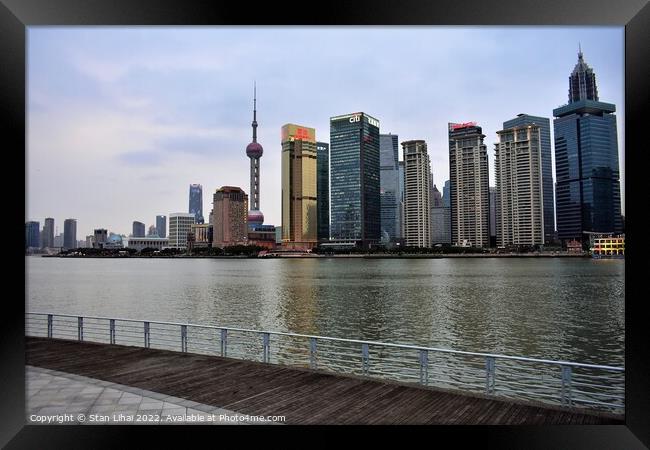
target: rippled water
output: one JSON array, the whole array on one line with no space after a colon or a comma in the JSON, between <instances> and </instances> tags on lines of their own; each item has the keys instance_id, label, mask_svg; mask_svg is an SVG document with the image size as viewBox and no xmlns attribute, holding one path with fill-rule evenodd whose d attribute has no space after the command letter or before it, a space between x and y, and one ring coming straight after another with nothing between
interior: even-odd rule
<instances>
[{"instance_id":1,"label":"rippled water","mask_svg":"<svg viewBox=\"0 0 650 450\"><path fill-rule=\"evenodd\" d=\"M624 364L624 261L564 258L542 259L261 259L73 259L28 257L26 310L193 323L271 330L432 346L452 349L616 365Z\"/></svg>"}]
</instances>

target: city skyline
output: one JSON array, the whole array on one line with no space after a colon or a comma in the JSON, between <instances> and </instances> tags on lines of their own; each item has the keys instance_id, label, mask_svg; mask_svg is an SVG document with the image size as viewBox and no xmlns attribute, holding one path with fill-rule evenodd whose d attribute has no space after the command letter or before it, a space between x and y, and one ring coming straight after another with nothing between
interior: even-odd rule
<instances>
[{"instance_id":1,"label":"city skyline","mask_svg":"<svg viewBox=\"0 0 650 450\"><path fill-rule=\"evenodd\" d=\"M624 171L623 28L607 27L371 27L367 29L334 27L266 27L184 28L67 28L29 27L28 32L28 96L27 219L43 222L45 217L54 217L57 224L70 217L76 217L81 237L100 227L126 235L134 220L155 224L155 217L182 210L187 201L186 186L195 182L204 185L209 198L220 185L249 186L249 161L241 150L250 140L250 96L253 80L257 80L258 138L265 147L263 180L265 222L281 225L280 128L283 123L311 123L319 136L329 136L329 118L344 111L367 111L381 122L381 133L394 133L403 140L422 139L428 142L434 183L441 186L448 177L447 122L476 121L483 129L488 150L490 185L494 185L494 143L503 122L521 113L552 119L552 110L567 103L569 76L576 62L579 42L586 60L596 73L600 100L616 105L623 213L624 209ZM327 71L288 70L285 62L305 53L305 49L314 51ZM524 71L511 71L501 62L513 54ZM385 58L384 53L401 45L400 60ZM423 57L421 67L404 66L399 61ZM365 68L352 67L351 53L361 56ZM250 55L256 55L259 63L250 69ZM292 106L299 101L303 106L297 115ZM457 58L471 50L472 58ZM353 45L355 52L339 51ZM482 70L469 70L473 63Z\"/></svg>"}]
</instances>

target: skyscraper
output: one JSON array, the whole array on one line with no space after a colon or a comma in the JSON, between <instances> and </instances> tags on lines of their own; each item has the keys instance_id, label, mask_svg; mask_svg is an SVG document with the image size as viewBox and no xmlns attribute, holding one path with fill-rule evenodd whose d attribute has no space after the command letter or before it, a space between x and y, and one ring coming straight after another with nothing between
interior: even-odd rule
<instances>
[{"instance_id":1,"label":"skyscraper","mask_svg":"<svg viewBox=\"0 0 650 450\"><path fill-rule=\"evenodd\" d=\"M63 248L64 250L73 249L77 247L76 231L76 219L66 219L64 222L64 231Z\"/></svg>"},{"instance_id":2,"label":"skyscraper","mask_svg":"<svg viewBox=\"0 0 650 450\"><path fill-rule=\"evenodd\" d=\"M25 241L25 248L40 248L40 223L37 221L29 221L25 223L26 238Z\"/></svg>"},{"instance_id":3,"label":"skyscraper","mask_svg":"<svg viewBox=\"0 0 650 450\"><path fill-rule=\"evenodd\" d=\"M431 210L430 163L425 140L402 141L405 179L404 202L404 238L407 246L427 247L431 246L431 227L430 218Z\"/></svg>"},{"instance_id":4,"label":"skyscraper","mask_svg":"<svg viewBox=\"0 0 650 450\"><path fill-rule=\"evenodd\" d=\"M399 197L399 205L398 209L399 215L399 224L398 239L402 240L404 236L404 161L398 161L398 169Z\"/></svg>"},{"instance_id":5,"label":"skyscraper","mask_svg":"<svg viewBox=\"0 0 650 450\"><path fill-rule=\"evenodd\" d=\"M254 86L254 106L252 127L253 135L253 139L246 149L246 153L250 160L250 210L248 213L247 221L249 228L253 229L258 225L264 224L264 216L260 209L260 159L263 154L263 147L257 141L257 128L258 124L256 120L256 86Z\"/></svg>"},{"instance_id":6,"label":"skyscraper","mask_svg":"<svg viewBox=\"0 0 650 450\"><path fill-rule=\"evenodd\" d=\"M330 206L329 195L330 197L329 186L329 143L316 142L317 152L317 204L318 226L318 241L329 240L330 232L330 216L329 212Z\"/></svg>"},{"instance_id":7,"label":"skyscraper","mask_svg":"<svg viewBox=\"0 0 650 450\"><path fill-rule=\"evenodd\" d=\"M247 237L248 227L247 223L248 197L241 188L230 186L223 186L214 193L213 200L213 246L221 247L238 244L243 244L247 242Z\"/></svg>"},{"instance_id":8,"label":"skyscraper","mask_svg":"<svg viewBox=\"0 0 650 450\"><path fill-rule=\"evenodd\" d=\"M386 234L389 240L393 243L400 235L400 196L401 192L399 184L398 138L398 136L390 134L380 134L380 180L381 232Z\"/></svg>"},{"instance_id":9,"label":"skyscraper","mask_svg":"<svg viewBox=\"0 0 650 450\"><path fill-rule=\"evenodd\" d=\"M166 237L166 216L164 215L157 215L156 218L156 228L159 237L164 238Z\"/></svg>"},{"instance_id":10,"label":"skyscraper","mask_svg":"<svg viewBox=\"0 0 650 450\"><path fill-rule=\"evenodd\" d=\"M449 123L449 156L451 196L452 244L464 246L489 247L489 199L487 146L483 143L485 137L482 133L482 128L477 126L475 122Z\"/></svg>"},{"instance_id":11,"label":"skyscraper","mask_svg":"<svg viewBox=\"0 0 650 450\"><path fill-rule=\"evenodd\" d=\"M134 221L132 225L132 237L144 237L145 235L145 224L141 222L137 221Z\"/></svg>"},{"instance_id":12,"label":"skyscraper","mask_svg":"<svg viewBox=\"0 0 650 450\"><path fill-rule=\"evenodd\" d=\"M579 45L578 61L569 78L569 97L568 102L571 103L577 102L581 100L590 100L599 101L595 75L592 68L587 65L583 58L583 54Z\"/></svg>"},{"instance_id":13,"label":"skyscraper","mask_svg":"<svg viewBox=\"0 0 650 450\"><path fill-rule=\"evenodd\" d=\"M317 194L317 154L315 134L315 129L293 124L286 124L281 128L282 162L281 178L282 182L282 200L281 204L282 214L282 236L283 244L290 246L307 250L317 245L318 239Z\"/></svg>"},{"instance_id":14,"label":"skyscraper","mask_svg":"<svg viewBox=\"0 0 650 450\"><path fill-rule=\"evenodd\" d=\"M599 101L593 72L585 62L581 50L578 55L578 61L570 77L569 104L553 110L554 122L556 181L556 209L558 238L564 242L575 239L587 243L584 232L607 233L622 233L617 130L615 111L615 105Z\"/></svg>"},{"instance_id":15,"label":"skyscraper","mask_svg":"<svg viewBox=\"0 0 650 450\"><path fill-rule=\"evenodd\" d=\"M169 247L183 249L187 248L187 242L188 234L191 229L191 225L195 223L196 217L194 213L173 213L169 215Z\"/></svg>"},{"instance_id":16,"label":"skyscraper","mask_svg":"<svg viewBox=\"0 0 650 450\"><path fill-rule=\"evenodd\" d=\"M497 240L496 235L497 235L496 230L496 200L497 202L496 195L496 187L489 187L490 209L489 207L490 215L490 247L496 247Z\"/></svg>"},{"instance_id":17,"label":"skyscraper","mask_svg":"<svg viewBox=\"0 0 650 450\"><path fill-rule=\"evenodd\" d=\"M196 224L203 224L204 222L203 212L202 193L202 184L190 184L189 191L189 213L195 214Z\"/></svg>"},{"instance_id":18,"label":"skyscraper","mask_svg":"<svg viewBox=\"0 0 650 450\"><path fill-rule=\"evenodd\" d=\"M151 225L148 230L147 235L148 236L155 237L159 237L157 231L156 227L153 225Z\"/></svg>"},{"instance_id":19,"label":"skyscraper","mask_svg":"<svg viewBox=\"0 0 650 450\"><path fill-rule=\"evenodd\" d=\"M443 190L443 194L440 200L437 200L437 196L435 193L436 189L434 184L435 189L434 193L434 204L432 208L432 213L431 217L432 225L432 244L451 244L451 219L450 196L450 181L448 180L444 182Z\"/></svg>"},{"instance_id":20,"label":"skyscraper","mask_svg":"<svg viewBox=\"0 0 650 450\"><path fill-rule=\"evenodd\" d=\"M497 246L502 247L514 245L529 246L544 244L544 225L541 136L541 128L535 124L497 131L500 142L495 145L496 211L496 234Z\"/></svg>"},{"instance_id":21,"label":"skyscraper","mask_svg":"<svg viewBox=\"0 0 650 450\"><path fill-rule=\"evenodd\" d=\"M544 239L547 244L553 241L555 237L554 185L553 181L551 147L550 122L548 118L533 116L526 114L518 114L516 118L503 122L503 130L507 129L531 125L535 125L539 126L541 147L542 167L543 200L544 212ZM491 234L496 233L492 229Z\"/></svg>"},{"instance_id":22,"label":"skyscraper","mask_svg":"<svg viewBox=\"0 0 650 450\"><path fill-rule=\"evenodd\" d=\"M50 248L54 247L54 218L45 218L42 236L41 244L43 248Z\"/></svg>"},{"instance_id":23,"label":"skyscraper","mask_svg":"<svg viewBox=\"0 0 650 450\"><path fill-rule=\"evenodd\" d=\"M331 236L333 240L353 242L365 248L377 243L380 237L380 204L379 121L365 113L359 112L330 118L331 216Z\"/></svg>"}]
</instances>

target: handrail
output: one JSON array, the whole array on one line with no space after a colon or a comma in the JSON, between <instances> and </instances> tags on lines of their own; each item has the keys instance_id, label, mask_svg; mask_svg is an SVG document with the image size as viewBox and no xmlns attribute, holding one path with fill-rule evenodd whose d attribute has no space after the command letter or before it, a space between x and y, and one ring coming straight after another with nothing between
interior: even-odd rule
<instances>
[{"instance_id":1,"label":"handrail","mask_svg":"<svg viewBox=\"0 0 650 450\"><path fill-rule=\"evenodd\" d=\"M133 319L110 317L77 315L69 314L56 314L44 312L27 312L24 314L43 315L53 315L53 316L105 320L114 320L132 322L181 326L186 326L222 330L235 331L295 337L353 343L367 345L400 348L424 351L474 356L488 358L494 358L566 366L597 369L618 372L624 372L626 368L606 365L600 365L557 360L553 360L479 352L473 352L406 344L388 343L384 342L341 338L285 332L256 330L243 328L197 324L174 322Z\"/></svg>"}]
</instances>

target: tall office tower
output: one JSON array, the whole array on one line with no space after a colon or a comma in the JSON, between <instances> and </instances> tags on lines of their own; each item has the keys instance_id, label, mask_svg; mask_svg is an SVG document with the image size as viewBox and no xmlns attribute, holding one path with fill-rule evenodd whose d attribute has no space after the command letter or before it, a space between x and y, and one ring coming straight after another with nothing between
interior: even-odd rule
<instances>
[{"instance_id":1,"label":"tall office tower","mask_svg":"<svg viewBox=\"0 0 650 450\"><path fill-rule=\"evenodd\" d=\"M257 128L258 124L256 120L256 85L254 88L254 106L252 127L253 133L253 141L246 147L246 153L250 160L250 210L248 213L247 222L250 229L253 230L255 227L264 223L264 216L260 210L260 159L263 154L263 147L257 141Z\"/></svg>"},{"instance_id":2,"label":"tall office tower","mask_svg":"<svg viewBox=\"0 0 650 450\"><path fill-rule=\"evenodd\" d=\"M399 197L399 206L398 210L399 214L399 229L398 238L403 240L404 234L404 161L398 161L398 169Z\"/></svg>"},{"instance_id":3,"label":"tall office tower","mask_svg":"<svg viewBox=\"0 0 650 450\"><path fill-rule=\"evenodd\" d=\"M141 222L137 221L134 221L132 225L132 237L145 237L145 224Z\"/></svg>"},{"instance_id":4,"label":"tall office tower","mask_svg":"<svg viewBox=\"0 0 650 450\"><path fill-rule=\"evenodd\" d=\"M380 193L379 121L365 113L359 112L330 118L331 216L331 236L332 240L352 242L365 249L377 243L380 238Z\"/></svg>"},{"instance_id":5,"label":"tall office tower","mask_svg":"<svg viewBox=\"0 0 650 450\"><path fill-rule=\"evenodd\" d=\"M76 219L66 219L64 222L64 237L63 248L64 250L76 248L77 244L76 233L76 225L77 227Z\"/></svg>"},{"instance_id":6,"label":"tall office tower","mask_svg":"<svg viewBox=\"0 0 650 450\"><path fill-rule=\"evenodd\" d=\"M544 213L544 239L547 244L552 242L555 238L554 185L552 171L551 141L550 128L550 121L548 118L533 116L526 114L518 114L516 118L503 122L503 130L507 129L531 125L537 125L540 129L540 136L542 160L542 177L543 191ZM491 234L496 233L491 230Z\"/></svg>"},{"instance_id":7,"label":"tall office tower","mask_svg":"<svg viewBox=\"0 0 650 450\"><path fill-rule=\"evenodd\" d=\"M41 244L43 248L49 248L54 247L54 218L45 218L42 236Z\"/></svg>"},{"instance_id":8,"label":"tall office tower","mask_svg":"<svg viewBox=\"0 0 650 450\"><path fill-rule=\"evenodd\" d=\"M188 212L194 214L195 214L196 224L204 224L203 210L202 189L202 184L190 184L189 191L189 207Z\"/></svg>"},{"instance_id":9,"label":"tall office tower","mask_svg":"<svg viewBox=\"0 0 650 450\"><path fill-rule=\"evenodd\" d=\"M451 207L451 193L450 180L446 180L444 184L443 189L443 206L447 207Z\"/></svg>"},{"instance_id":10,"label":"tall office tower","mask_svg":"<svg viewBox=\"0 0 650 450\"><path fill-rule=\"evenodd\" d=\"M538 125L529 125L497 131L500 143L495 144L496 211L496 226L497 246L502 247L513 245L531 246L544 244L544 222L542 168L541 130Z\"/></svg>"},{"instance_id":11,"label":"tall office tower","mask_svg":"<svg viewBox=\"0 0 650 450\"><path fill-rule=\"evenodd\" d=\"M169 216L169 246L173 248L178 248L183 249L187 248L187 240L192 224L195 224L196 216L192 213L171 213Z\"/></svg>"},{"instance_id":12,"label":"tall office tower","mask_svg":"<svg viewBox=\"0 0 650 450\"><path fill-rule=\"evenodd\" d=\"M166 219L167 219L165 215L157 215L156 218L156 228L159 237L164 238L166 237Z\"/></svg>"},{"instance_id":13,"label":"tall office tower","mask_svg":"<svg viewBox=\"0 0 650 450\"><path fill-rule=\"evenodd\" d=\"M490 205L489 209L490 213L490 247L496 247L497 240L496 237L496 200L497 202L496 193L496 187L489 187L489 191Z\"/></svg>"},{"instance_id":14,"label":"tall office tower","mask_svg":"<svg viewBox=\"0 0 650 450\"><path fill-rule=\"evenodd\" d=\"M380 134L380 185L381 229L382 235L386 235L389 241L393 242L400 237L400 197L401 191L399 183L398 136L390 134Z\"/></svg>"},{"instance_id":15,"label":"tall office tower","mask_svg":"<svg viewBox=\"0 0 650 450\"><path fill-rule=\"evenodd\" d=\"M431 230L430 217L431 211L430 162L425 141L421 140L402 141L405 178L404 203L404 238L407 246L427 247L431 246Z\"/></svg>"},{"instance_id":16,"label":"tall office tower","mask_svg":"<svg viewBox=\"0 0 650 450\"><path fill-rule=\"evenodd\" d=\"M444 220L450 217L448 209L445 213L443 202L442 195L435 184L432 185L430 201L431 203L430 217L431 233L431 239L432 245L435 244L448 243L446 237L449 231L449 227L446 226Z\"/></svg>"},{"instance_id":17,"label":"tall office tower","mask_svg":"<svg viewBox=\"0 0 650 450\"><path fill-rule=\"evenodd\" d=\"M147 236L158 237L156 226L152 225L148 228L148 231Z\"/></svg>"},{"instance_id":18,"label":"tall office tower","mask_svg":"<svg viewBox=\"0 0 650 450\"><path fill-rule=\"evenodd\" d=\"M25 248L40 248L40 223L37 221L29 221L25 223L26 238L25 241Z\"/></svg>"},{"instance_id":19,"label":"tall office tower","mask_svg":"<svg viewBox=\"0 0 650 450\"><path fill-rule=\"evenodd\" d=\"M222 247L238 244L244 244L247 242L248 230L247 218L248 204L248 196L240 187L227 186L223 186L214 193L213 200L213 246Z\"/></svg>"},{"instance_id":20,"label":"tall office tower","mask_svg":"<svg viewBox=\"0 0 650 450\"><path fill-rule=\"evenodd\" d=\"M56 235L55 235L53 239L53 247L56 248L63 249L64 247L64 234L60 233Z\"/></svg>"},{"instance_id":21,"label":"tall office tower","mask_svg":"<svg viewBox=\"0 0 650 450\"><path fill-rule=\"evenodd\" d=\"M282 162L281 174L282 186L281 208L282 212L282 239L284 244L288 246L307 250L317 245L318 241L317 184L317 152L315 134L315 129L293 124L286 124L281 128Z\"/></svg>"},{"instance_id":22,"label":"tall office tower","mask_svg":"<svg viewBox=\"0 0 650 450\"><path fill-rule=\"evenodd\" d=\"M317 205L318 227L318 241L324 241L329 240L330 232L330 218L329 211L330 207L329 192L329 143L316 142L317 152Z\"/></svg>"},{"instance_id":23,"label":"tall office tower","mask_svg":"<svg viewBox=\"0 0 650 450\"><path fill-rule=\"evenodd\" d=\"M440 192L435 184L434 183L431 192L431 197L430 199L432 208L433 207L442 207L443 205L442 196Z\"/></svg>"},{"instance_id":24,"label":"tall office tower","mask_svg":"<svg viewBox=\"0 0 650 450\"><path fill-rule=\"evenodd\" d=\"M451 198L452 244L463 246L489 247L489 185L487 148L483 141L485 137L482 133L482 128L477 126L475 122L449 123L449 155Z\"/></svg>"},{"instance_id":25,"label":"tall office tower","mask_svg":"<svg viewBox=\"0 0 650 450\"><path fill-rule=\"evenodd\" d=\"M578 62L570 78L570 92L568 104L553 110L554 122L556 183L556 210L558 238L564 242L574 239L585 243L589 240L582 234L586 232L603 233L622 233L617 129L615 111L615 105L598 101L594 74L583 60L581 51Z\"/></svg>"},{"instance_id":26,"label":"tall office tower","mask_svg":"<svg viewBox=\"0 0 650 450\"><path fill-rule=\"evenodd\" d=\"M94 229L93 243L93 247L96 248L104 248L105 245L108 241L108 231L105 229Z\"/></svg>"},{"instance_id":27,"label":"tall office tower","mask_svg":"<svg viewBox=\"0 0 650 450\"><path fill-rule=\"evenodd\" d=\"M599 101L595 75L592 68L587 65L583 58L583 54L579 45L578 62L574 68L572 73L569 78L569 104L583 100Z\"/></svg>"}]
</instances>

